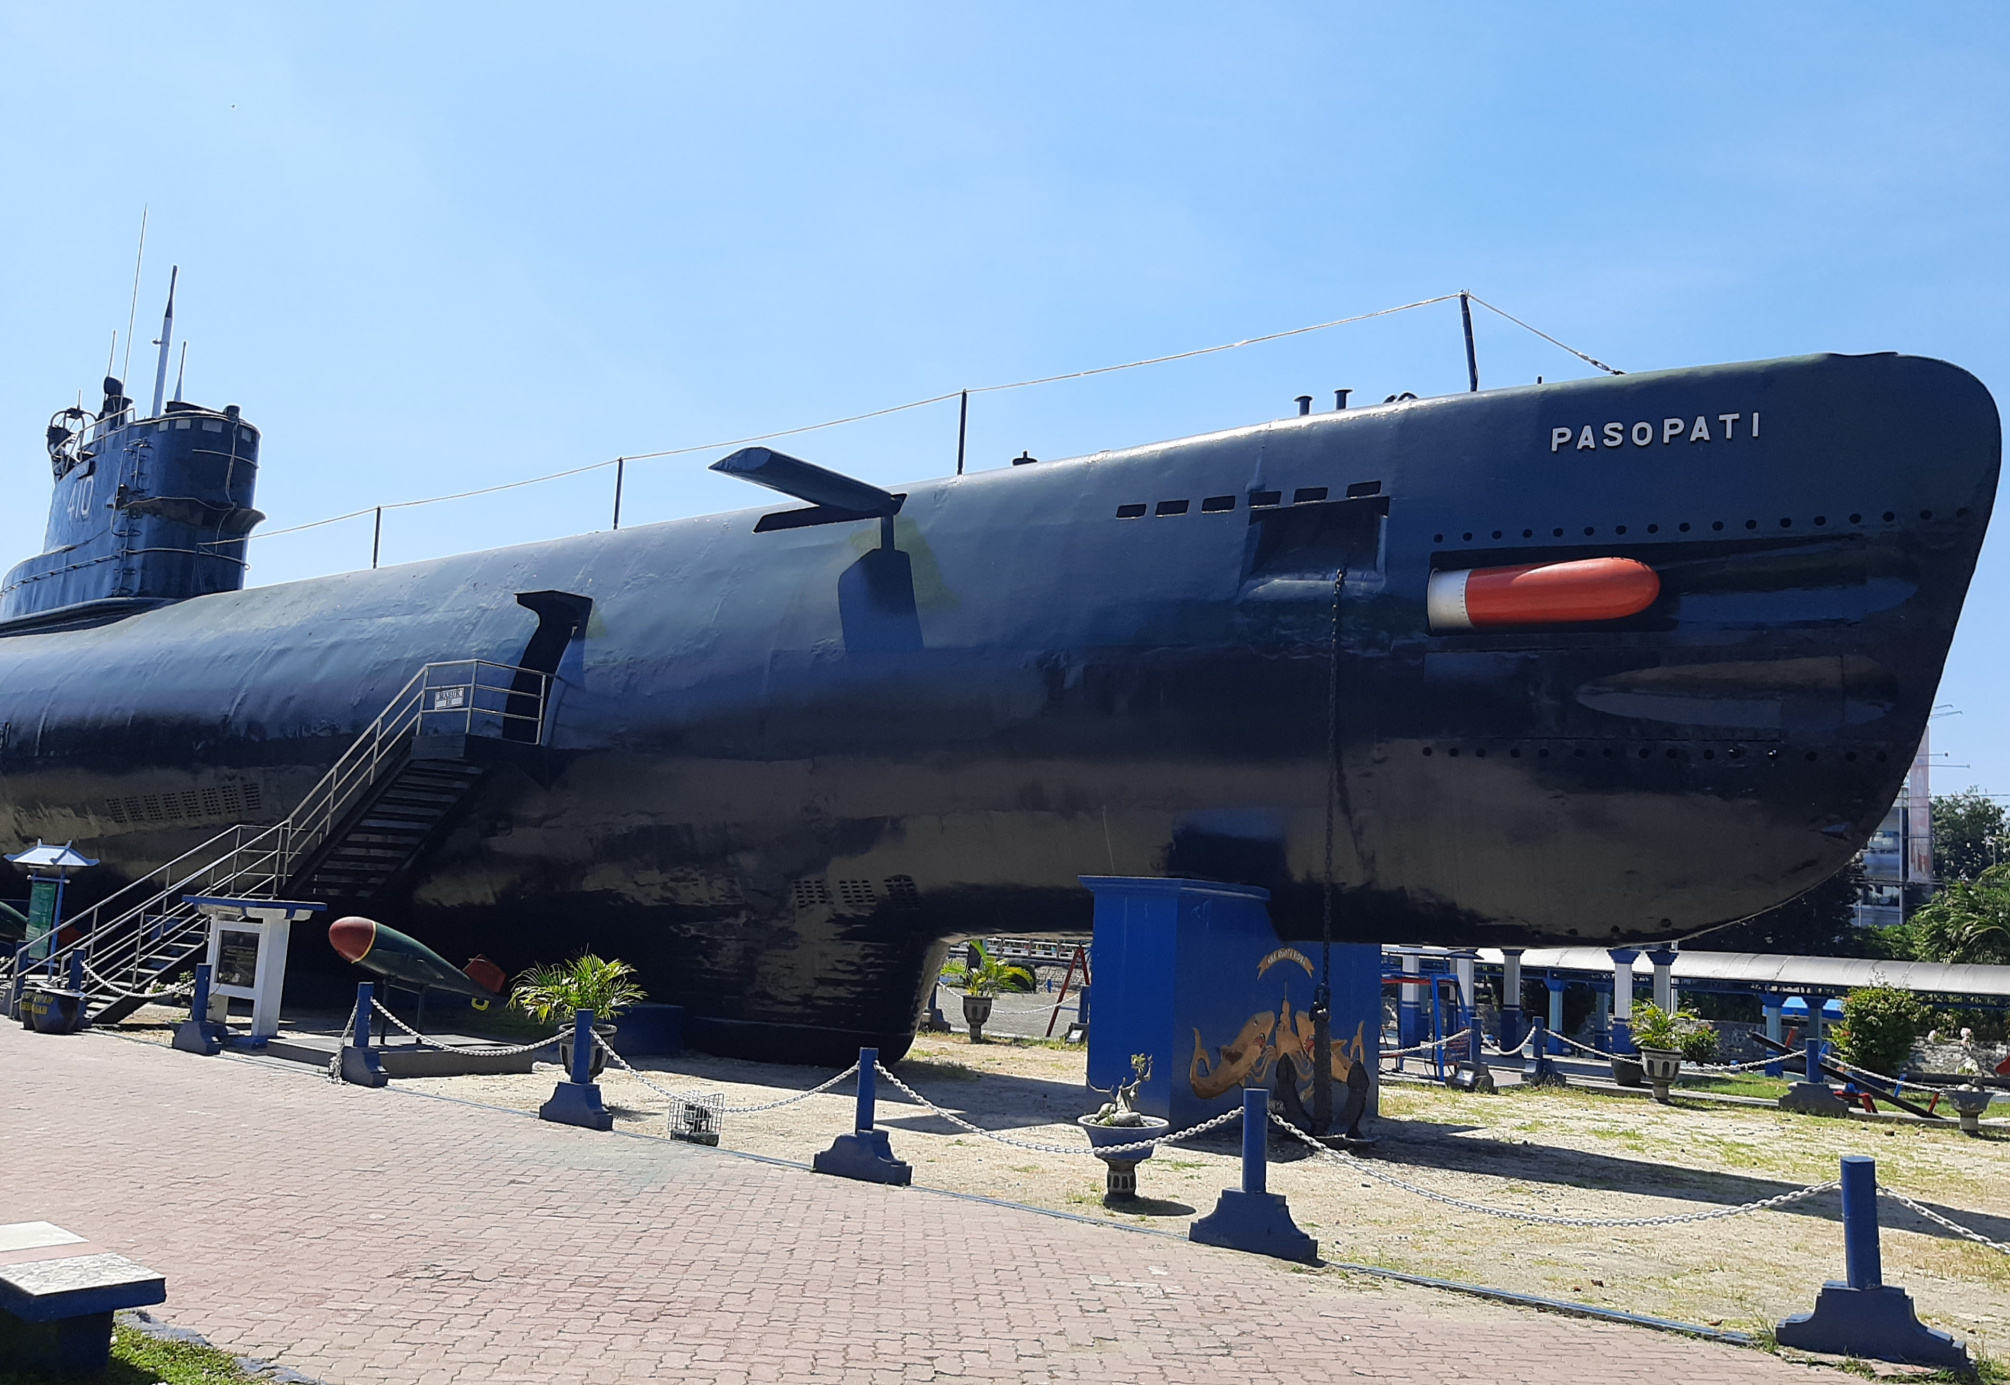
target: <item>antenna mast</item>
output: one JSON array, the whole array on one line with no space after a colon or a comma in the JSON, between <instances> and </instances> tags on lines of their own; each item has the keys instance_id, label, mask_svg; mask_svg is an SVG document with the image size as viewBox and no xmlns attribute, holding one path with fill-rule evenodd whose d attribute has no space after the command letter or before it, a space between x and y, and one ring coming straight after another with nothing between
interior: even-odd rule
<instances>
[{"instance_id":1,"label":"antenna mast","mask_svg":"<svg viewBox=\"0 0 2010 1385\"><path fill-rule=\"evenodd\" d=\"M159 347L156 382L151 417L158 417L162 412L165 387L165 378L170 354L174 311L174 298L175 286L178 279L178 264L171 269L170 290L164 315L162 336L156 343ZM179 399L179 382L176 393Z\"/></svg>"},{"instance_id":2,"label":"antenna mast","mask_svg":"<svg viewBox=\"0 0 2010 1385\"><path fill-rule=\"evenodd\" d=\"M173 401L179 403L183 401L183 381L185 376L186 358L188 344L185 339L182 345Z\"/></svg>"},{"instance_id":3,"label":"antenna mast","mask_svg":"<svg viewBox=\"0 0 2010 1385\"><path fill-rule=\"evenodd\" d=\"M129 377L130 351L136 314L137 296L140 284L144 250L144 243L147 226L148 208L144 204L135 269L135 275L130 306L126 358L119 377L123 380ZM108 361L107 375L112 369Z\"/></svg>"}]
</instances>

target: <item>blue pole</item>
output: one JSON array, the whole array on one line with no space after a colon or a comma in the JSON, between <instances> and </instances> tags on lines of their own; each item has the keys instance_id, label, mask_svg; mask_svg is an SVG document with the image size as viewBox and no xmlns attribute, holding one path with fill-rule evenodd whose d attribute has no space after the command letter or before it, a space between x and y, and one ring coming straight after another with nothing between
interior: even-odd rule
<instances>
[{"instance_id":1,"label":"blue pole","mask_svg":"<svg viewBox=\"0 0 2010 1385\"><path fill-rule=\"evenodd\" d=\"M877 1048L862 1048L859 1052L859 1068L857 1086L857 1106L855 1122L855 1132L873 1131L875 1123Z\"/></svg>"},{"instance_id":2,"label":"blue pole","mask_svg":"<svg viewBox=\"0 0 2010 1385\"><path fill-rule=\"evenodd\" d=\"M358 983L356 1007L353 1027L352 1046L367 1052L370 1046L370 1036L373 1013L374 984L369 982ZM198 994L202 997L204 1012L196 1017L207 1019L208 966L198 969Z\"/></svg>"},{"instance_id":3,"label":"blue pole","mask_svg":"<svg viewBox=\"0 0 2010 1385\"><path fill-rule=\"evenodd\" d=\"M1781 1038L1782 1016L1782 999L1778 994L1769 992L1762 995L1762 1006L1766 1037L1777 1043ZM1783 1064L1775 1059L1762 1069L1765 1076L1773 1078L1783 1077L1784 1071Z\"/></svg>"},{"instance_id":4,"label":"blue pole","mask_svg":"<svg viewBox=\"0 0 2010 1385\"><path fill-rule=\"evenodd\" d=\"M1267 1192L1266 1147L1268 1111L1268 1090L1260 1087L1245 1087L1244 1092L1242 1189L1244 1193L1261 1194Z\"/></svg>"},{"instance_id":5,"label":"blue pole","mask_svg":"<svg viewBox=\"0 0 2010 1385\"><path fill-rule=\"evenodd\" d=\"M590 1085L592 1080L591 1062L592 1058L594 1012L589 1009L582 1009L575 1012L575 1030L573 1038L570 1080L579 1085Z\"/></svg>"},{"instance_id":6,"label":"blue pole","mask_svg":"<svg viewBox=\"0 0 2010 1385\"><path fill-rule=\"evenodd\" d=\"M1845 1242L1847 1284L1850 1289L1876 1289L1882 1285L1879 1229L1877 1217L1875 1159L1864 1156L1844 1156L1841 1161L1841 1187Z\"/></svg>"},{"instance_id":7,"label":"blue pole","mask_svg":"<svg viewBox=\"0 0 2010 1385\"><path fill-rule=\"evenodd\" d=\"M194 971L193 991L191 1001L190 1020L198 1022L207 1022L210 1002L211 969L208 963L197 965Z\"/></svg>"},{"instance_id":8,"label":"blue pole","mask_svg":"<svg viewBox=\"0 0 2010 1385\"><path fill-rule=\"evenodd\" d=\"M1821 1067L1823 1045L1821 1039L1809 1038L1805 1044L1805 1081L1812 1083L1823 1082Z\"/></svg>"}]
</instances>

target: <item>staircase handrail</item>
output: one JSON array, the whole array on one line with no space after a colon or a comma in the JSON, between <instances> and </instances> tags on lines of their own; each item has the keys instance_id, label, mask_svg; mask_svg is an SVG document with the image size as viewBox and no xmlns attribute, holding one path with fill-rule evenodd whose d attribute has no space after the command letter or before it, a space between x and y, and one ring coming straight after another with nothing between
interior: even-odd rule
<instances>
[{"instance_id":1,"label":"staircase handrail","mask_svg":"<svg viewBox=\"0 0 2010 1385\"><path fill-rule=\"evenodd\" d=\"M68 958L87 949L94 971L116 974L121 964L110 954L130 941L133 945L132 971L137 972L143 954L147 911L158 909L163 931L156 944L182 939L200 920L200 913L181 899L187 893L226 893L247 877L260 876L268 896L292 876L298 863L316 849L376 779L378 766L402 749L406 737L423 731L427 717L460 718L463 732L472 735L476 715L499 719L504 726L529 722L533 744L544 744L552 674L481 658L428 662L414 674L282 821L264 829L237 823L131 882L60 925L87 930L78 939L22 964L63 974ZM12 981L14 956L0 956L0 981ZM439 681L435 676L444 670L467 670L463 681ZM530 711L511 711L513 698L533 698ZM483 693L501 694L503 706L481 706ZM510 676L508 683L482 681L485 670ZM534 680L534 693L515 686L525 674ZM202 858L203 864L178 875L191 858ZM238 862L248 851L258 854L250 862ZM451 700L441 695L454 689L461 695ZM137 900L129 898L164 880ZM435 706L427 707L427 693L433 693ZM222 869L220 878L203 879Z\"/></svg>"}]
</instances>

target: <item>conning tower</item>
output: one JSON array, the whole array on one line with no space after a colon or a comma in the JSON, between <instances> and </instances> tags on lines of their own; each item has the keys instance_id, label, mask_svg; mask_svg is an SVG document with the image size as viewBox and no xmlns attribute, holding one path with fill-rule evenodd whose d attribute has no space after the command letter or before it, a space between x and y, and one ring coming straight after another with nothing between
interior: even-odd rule
<instances>
[{"instance_id":1,"label":"conning tower","mask_svg":"<svg viewBox=\"0 0 2010 1385\"><path fill-rule=\"evenodd\" d=\"M246 535L264 516L253 507L260 435L231 404L219 412L177 399L142 419L118 378L105 378L103 406L95 416L78 407L62 409L50 420L46 443L55 481L43 552L13 567L0 584L0 631L17 623L38 627L107 618L191 597L243 588Z\"/></svg>"}]
</instances>

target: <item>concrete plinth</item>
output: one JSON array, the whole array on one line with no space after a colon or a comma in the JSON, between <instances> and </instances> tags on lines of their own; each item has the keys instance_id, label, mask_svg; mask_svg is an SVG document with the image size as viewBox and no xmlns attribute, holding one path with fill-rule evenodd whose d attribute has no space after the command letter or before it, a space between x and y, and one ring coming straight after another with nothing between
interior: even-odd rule
<instances>
[{"instance_id":1,"label":"concrete plinth","mask_svg":"<svg viewBox=\"0 0 2010 1385\"><path fill-rule=\"evenodd\" d=\"M1221 1192L1216 1211L1190 1224L1190 1239L1195 1242L1306 1263L1318 1261L1318 1242L1295 1225L1284 1195L1269 1192L1228 1189Z\"/></svg>"},{"instance_id":2,"label":"concrete plinth","mask_svg":"<svg viewBox=\"0 0 2010 1385\"><path fill-rule=\"evenodd\" d=\"M560 1080L556 1085L553 1097L539 1108L539 1119L601 1131L612 1130L614 1117L604 1108L598 1084Z\"/></svg>"},{"instance_id":3,"label":"concrete plinth","mask_svg":"<svg viewBox=\"0 0 2010 1385\"><path fill-rule=\"evenodd\" d=\"M817 1172L864 1181L896 1186L911 1185L912 1166L896 1159L892 1154L887 1132L876 1129L856 1131L838 1136L830 1148L814 1156L813 1167Z\"/></svg>"},{"instance_id":4,"label":"concrete plinth","mask_svg":"<svg viewBox=\"0 0 2010 1385\"><path fill-rule=\"evenodd\" d=\"M1795 1349L1956 1370L1970 1367L1966 1346L1947 1333L1918 1323L1910 1297L1903 1289L1888 1285L1854 1290L1841 1282L1826 1282L1811 1313L1795 1315L1778 1324L1775 1337L1780 1344Z\"/></svg>"}]
</instances>

